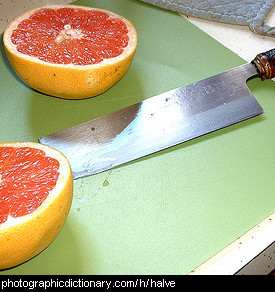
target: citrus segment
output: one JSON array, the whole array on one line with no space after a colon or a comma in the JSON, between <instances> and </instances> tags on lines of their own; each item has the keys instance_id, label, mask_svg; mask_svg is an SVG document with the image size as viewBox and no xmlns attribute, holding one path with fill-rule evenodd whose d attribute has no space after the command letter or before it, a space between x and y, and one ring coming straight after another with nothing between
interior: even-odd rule
<instances>
[{"instance_id":1,"label":"citrus segment","mask_svg":"<svg viewBox=\"0 0 275 292\"><path fill-rule=\"evenodd\" d=\"M50 63L83 65L99 63L104 59L112 58L121 54L123 50L127 45L129 40L127 27L124 22L118 19L109 17L108 14L98 11L82 10L70 8L61 8L59 9L42 9L32 14L29 18L22 21L12 33L11 38L13 44L17 46L17 50L24 54L35 57Z\"/></svg>"},{"instance_id":2,"label":"citrus segment","mask_svg":"<svg viewBox=\"0 0 275 292\"><path fill-rule=\"evenodd\" d=\"M71 5L56 5L39 8L26 13L11 23L4 32L4 44L10 62L19 76L33 88L50 95L67 98L83 98L97 95L107 90L121 79L127 71L134 57L137 44L137 36L136 31L132 23L123 17L112 12L101 9Z\"/></svg>"},{"instance_id":3,"label":"citrus segment","mask_svg":"<svg viewBox=\"0 0 275 292\"><path fill-rule=\"evenodd\" d=\"M1 183L0 184L0 200L1 204L5 210L1 212L0 224L6 221L9 215L13 217L23 216L32 212L39 207L54 187L58 178L58 174L59 164L57 160L49 157L46 157L44 152L40 150L27 147L18 148L10 147L0 147L0 163L2 166L0 170Z\"/></svg>"},{"instance_id":4,"label":"citrus segment","mask_svg":"<svg viewBox=\"0 0 275 292\"><path fill-rule=\"evenodd\" d=\"M28 260L40 252L50 244L59 232L65 221L69 212L72 199L73 189L72 176L70 166L66 158L58 151L47 146L37 143L0 143L0 269L8 268L19 264Z\"/></svg>"}]
</instances>

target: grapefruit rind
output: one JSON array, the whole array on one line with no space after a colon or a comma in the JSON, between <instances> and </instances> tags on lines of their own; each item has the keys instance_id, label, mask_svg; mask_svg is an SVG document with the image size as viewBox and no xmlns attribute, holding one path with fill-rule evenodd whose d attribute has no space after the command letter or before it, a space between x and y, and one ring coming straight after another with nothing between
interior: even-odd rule
<instances>
[{"instance_id":1,"label":"grapefruit rind","mask_svg":"<svg viewBox=\"0 0 275 292\"><path fill-rule=\"evenodd\" d=\"M4 32L3 39L5 50L9 60L12 66L19 77L32 88L40 92L54 96L69 99L81 99L96 96L108 90L122 78L128 70L132 62L136 52L137 42L137 33L132 23L124 17L109 11L102 9L73 5L49 5L26 12L11 23ZM46 8L58 9L57 8L67 7L101 11L121 20L127 25L129 38L129 42L127 46L120 55L109 59L105 59L99 63L90 65L58 64L48 63L37 58L18 52L15 45L11 41L11 36L13 31L21 21L27 18L32 14L41 9Z\"/></svg>"},{"instance_id":2,"label":"grapefruit rind","mask_svg":"<svg viewBox=\"0 0 275 292\"><path fill-rule=\"evenodd\" d=\"M41 205L33 212L24 216L15 218L9 216L7 221L0 225L0 269L6 269L20 264L32 258L42 251L52 242L59 232L64 224L69 213L72 201L73 191L73 182L71 169L68 160L59 151L38 143L0 143L0 147L32 147L37 148L45 152L47 156L57 159L60 165L59 172L60 173L55 187Z\"/></svg>"}]
</instances>

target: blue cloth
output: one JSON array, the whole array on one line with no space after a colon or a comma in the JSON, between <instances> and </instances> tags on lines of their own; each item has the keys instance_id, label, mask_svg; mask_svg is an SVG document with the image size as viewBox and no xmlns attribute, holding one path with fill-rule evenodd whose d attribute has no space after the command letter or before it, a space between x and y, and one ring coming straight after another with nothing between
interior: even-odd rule
<instances>
[{"instance_id":1,"label":"blue cloth","mask_svg":"<svg viewBox=\"0 0 275 292\"><path fill-rule=\"evenodd\" d=\"M269 13L275 5L275 0L140 0L142 1L159 7L177 12L181 14L225 23L250 26L248 27L255 33L275 37L275 27L272 27L266 24L265 21Z\"/></svg>"}]
</instances>

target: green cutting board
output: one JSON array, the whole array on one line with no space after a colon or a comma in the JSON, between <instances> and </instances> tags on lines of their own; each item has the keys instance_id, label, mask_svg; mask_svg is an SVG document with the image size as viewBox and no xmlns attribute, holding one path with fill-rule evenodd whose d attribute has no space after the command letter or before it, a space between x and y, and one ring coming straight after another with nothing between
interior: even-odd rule
<instances>
[{"instance_id":1,"label":"green cutting board","mask_svg":"<svg viewBox=\"0 0 275 292\"><path fill-rule=\"evenodd\" d=\"M271 81L252 80L247 83L265 111L263 115L136 161L102 173L75 181L73 205L65 225L55 240L47 249L31 260L12 269L1 271L0 275L7 274L186 274L275 211L275 83ZM245 63L243 60L179 15L135 0L82 0L74 3L112 10L128 18L136 27L139 38L137 53L130 69L122 80L107 92L97 97L79 101L59 99L36 92L20 81L9 64L1 44L0 75L0 115L1 119L0 142L17 141L37 141L40 137L117 110L157 94L213 75Z\"/></svg>"}]
</instances>

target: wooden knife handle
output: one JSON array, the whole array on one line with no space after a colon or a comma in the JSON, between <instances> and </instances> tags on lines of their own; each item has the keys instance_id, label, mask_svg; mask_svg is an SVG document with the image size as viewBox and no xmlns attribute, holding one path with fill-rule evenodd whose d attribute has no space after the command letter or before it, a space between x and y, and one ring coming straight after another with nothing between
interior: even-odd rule
<instances>
[{"instance_id":1,"label":"wooden knife handle","mask_svg":"<svg viewBox=\"0 0 275 292\"><path fill-rule=\"evenodd\" d=\"M259 75L260 76L262 80L274 78L275 76L275 48L264 53L261 53L256 56L252 62L257 68Z\"/></svg>"}]
</instances>

